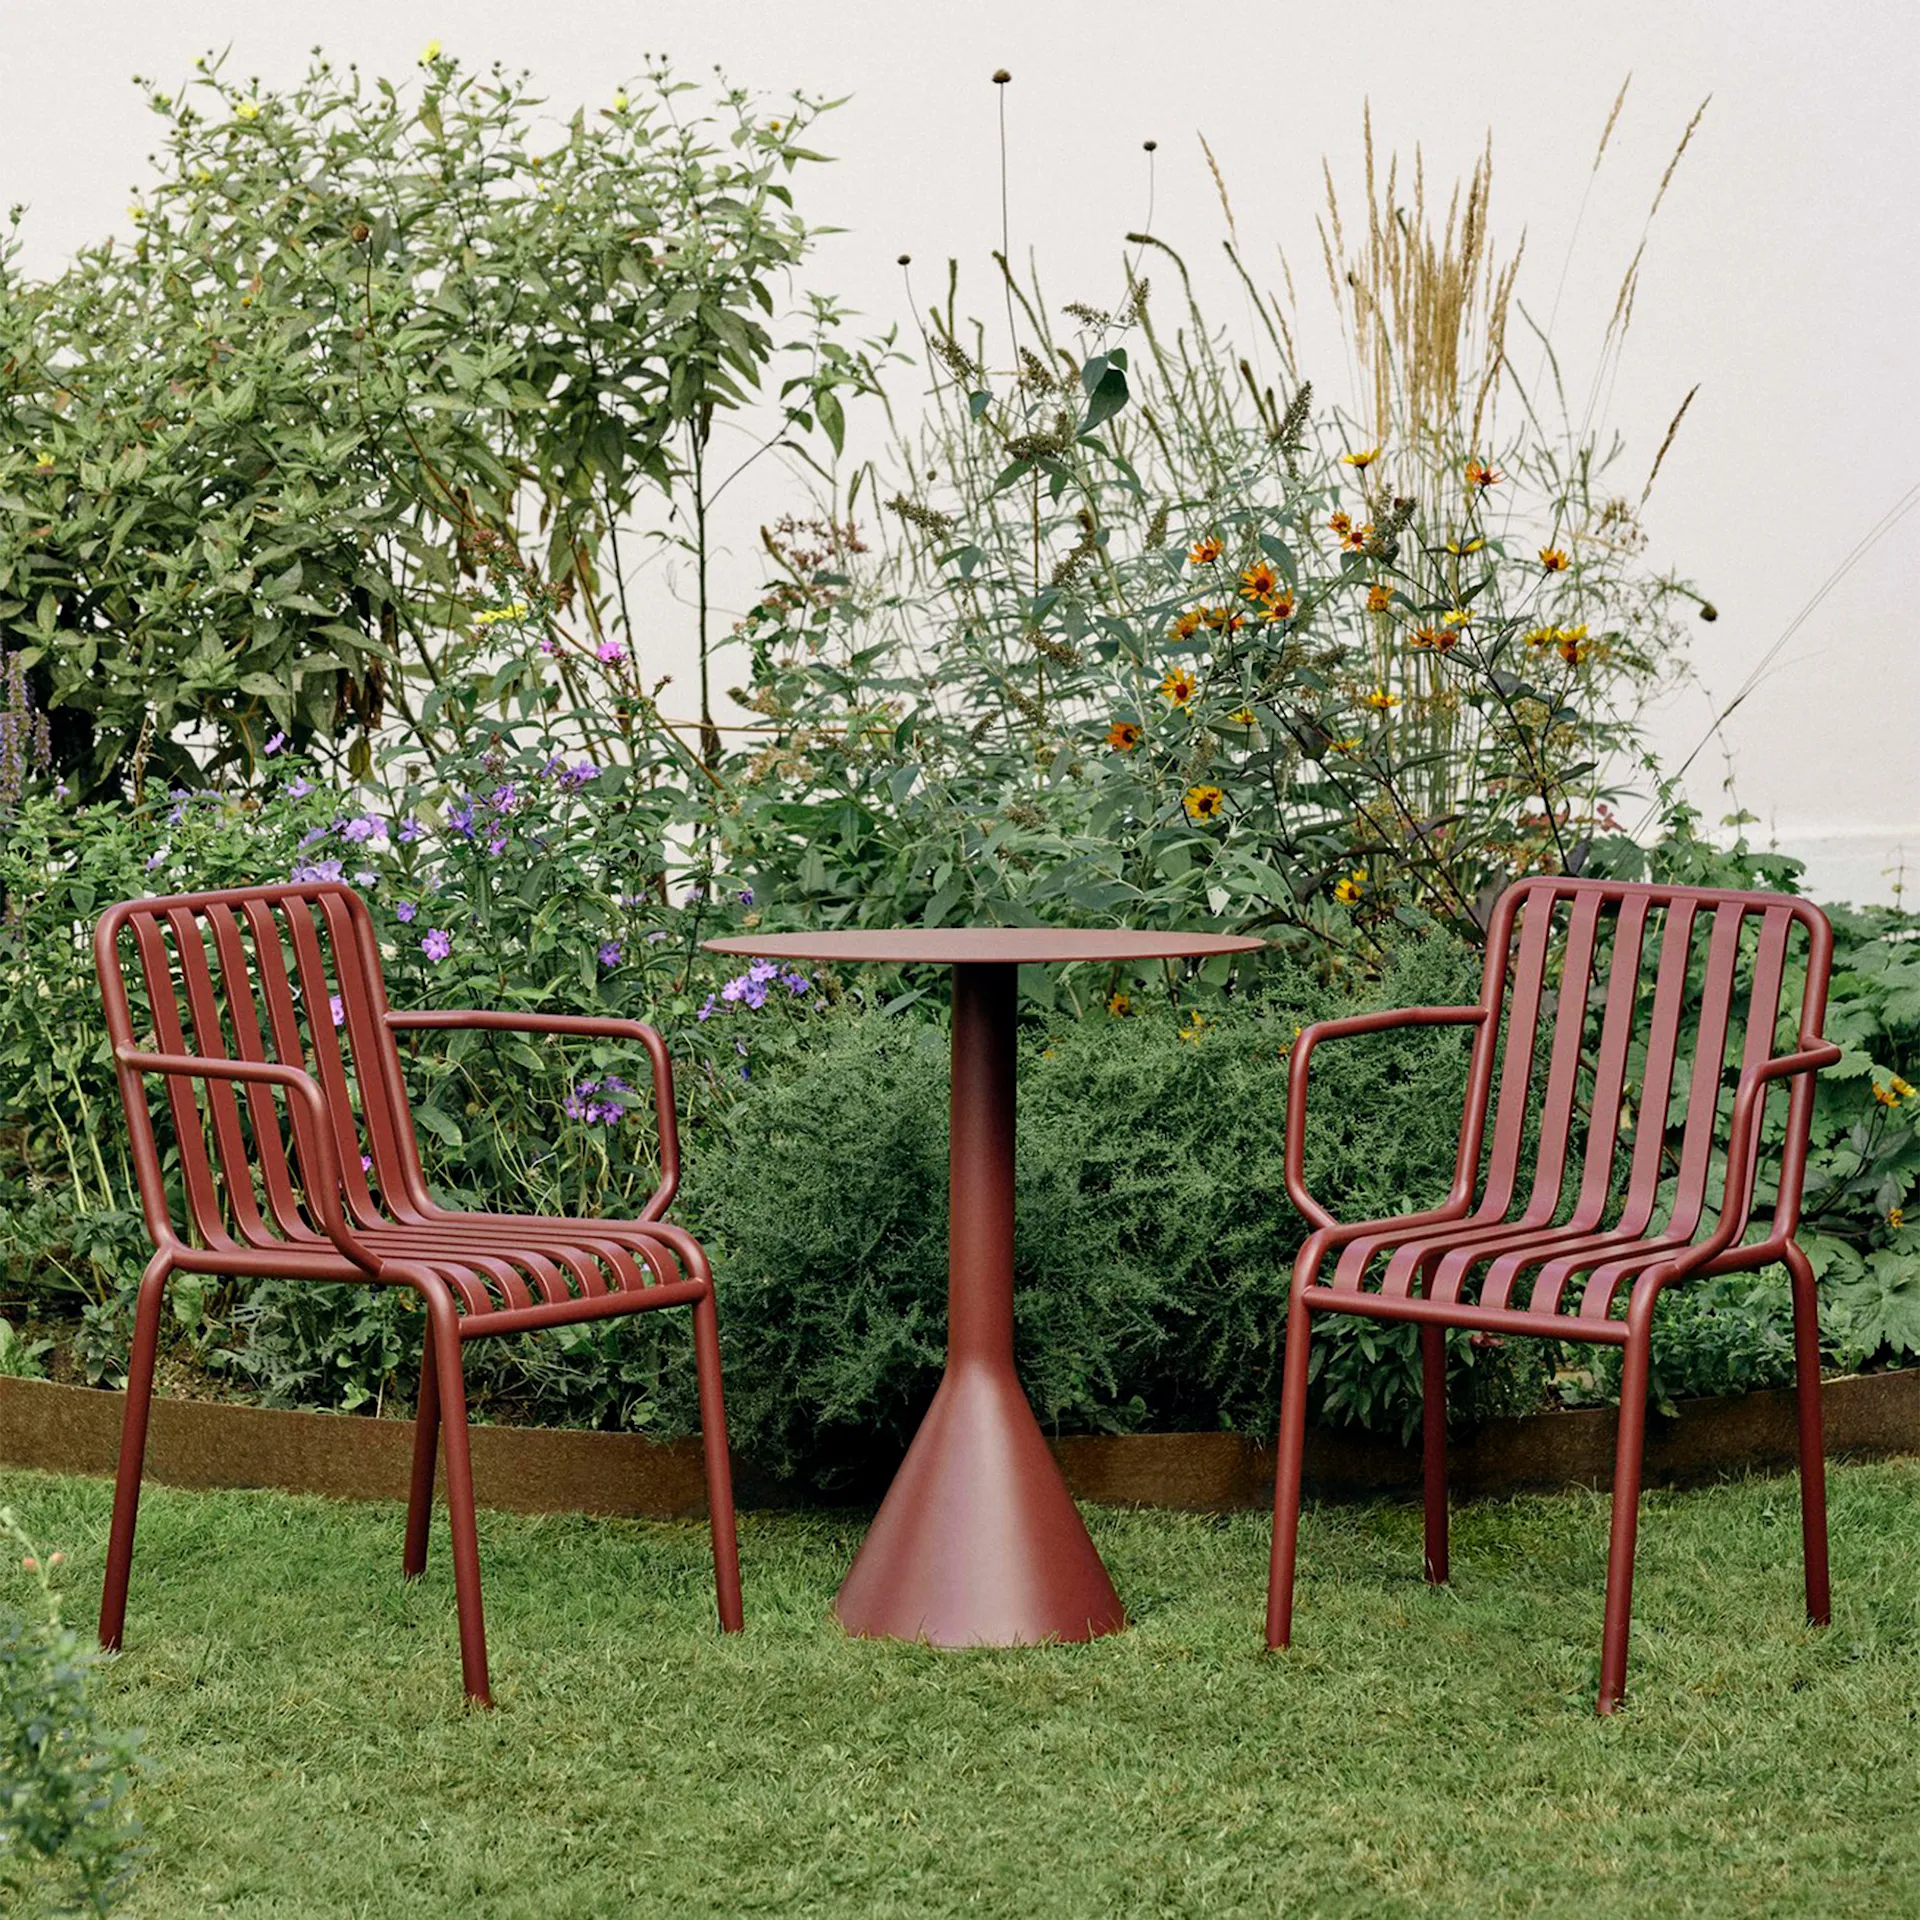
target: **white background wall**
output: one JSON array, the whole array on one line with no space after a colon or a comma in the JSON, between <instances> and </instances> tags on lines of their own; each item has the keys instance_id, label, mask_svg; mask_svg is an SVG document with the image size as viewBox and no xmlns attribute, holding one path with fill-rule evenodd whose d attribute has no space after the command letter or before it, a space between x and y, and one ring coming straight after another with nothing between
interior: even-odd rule
<instances>
[{"instance_id":1,"label":"white background wall","mask_svg":"<svg viewBox=\"0 0 1920 1920\"><path fill-rule=\"evenodd\" d=\"M28 265L52 273L74 246L119 228L154 136L128 75L184 80L196 52L231 45L231 73L290 80L317 38L334 56L403 77L431 37L476 65L498 58L534 69L558 115L600 101L662 50L692 79L716 63L751 89L852 95L819 140L839 161L808 180L803 210L848 232L823 244L818 277L877 325L909 319L896 256L910 251L923 298L955 254L984 306L999 217L993 68L1009 67L1014 252L1034 250L1054 298L1115 298L1119 237L1145 217L1144 137L1159 140L1156 230L1197 258L1214 250L1222 220L1195 136L1203 128L1226 174L1241 237L1257 267L1284 244L1306 305L1316 303L1321 155L1357 201L1361 104L1370 99L1380 149L1424 147L1430 182L1463 174L1492 129L1496 243L1528 242L1521 296L1544 315L1566 264L1555 337L1572 374L1584 373L1678 134L1705 95L1713 100L1654 225L1612 416L1631 444L1621 475L1637 487L1680 396L1702 384L1647 512L1656 560L1696 579L1722 617L1692 627L1698 680L1654 716L1654 739L1671 760L1692 749L1724 702L1857 539L1920 478L1920 112L1920 20L1910 0L1580 0L1552 7L1509 0L1374 0L1373 6L1049 4L1044 0L716 0L667 7L602 0L332 0L324 9L254 0L0 0L0 198L28 202ZM1717 749L1701 756L1688 785L1711 820L1740 803L1834 895L1876 896L1903 843L1920 867L1920 808L1912 799L1920 714L1914 584L1920 576L1920 512L1912 513L1852 570L1726 727L1734 788ZM755 524L782 504L774 474L739 503L725 587L751 593ZM662 661L689 659L671 577L656 582ZM1627 106L1574 238L1598 133L1629 70ZM1343 361L1330 351L1310 370L1325 395L1344 396Z\"/></svg>"}]
</instances>

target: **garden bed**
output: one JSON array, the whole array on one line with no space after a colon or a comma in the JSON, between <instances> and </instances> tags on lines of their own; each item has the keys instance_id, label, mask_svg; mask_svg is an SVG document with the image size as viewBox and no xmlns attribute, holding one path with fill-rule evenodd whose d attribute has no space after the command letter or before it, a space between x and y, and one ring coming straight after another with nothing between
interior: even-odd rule
<instances>
[{"instance_id":1,"label":"garden bed","mask_svg":"<svg viewBox=\"0 0 1920 1920\"><path fill-rule=\"evenodd\" d=\"M412 1427L404 1420L268 1409L222 1402L159 1400L155 1407L146 1468L151 1481L185 1488L269 1488L352 1499L402 1499L407 1493ZM579 1430L484 1426L472 1432L476 1483L482 1504L520 1512L685 1517L704 1511L699 1441ZM1061 1436L1051 1444L1075 1496L1092 1502L1210 1512L1260 1508L1272 1499L1271 1447L1244 1433ZM1456 1436L1450 1446L1452 1486L1468 1497L1610 1484L1615 1415L1609 1408L1490 1420ZM1674 1416L1649 1418L1646 1474L1649 1485L1682 1486L1793 1465L1795 1425L1791 1391L1683 1401ZM0 1378L0 1466L102 1475L116 1465L123 1398L117 1392ZM1825 1383L1826 1436L1829 1454L1874 1457L1920 1453L1920 1368L1837 1378ZM1390 1496L1418 1488L1418 1452L1377 1435L1337 1428L1309 1434L1306 1466L1309 1491L1333 1500ZM768 1508L798 1504L803 1494L737 1461L741 1504ZM875 1460L876 1484L893 1463Z\"/></svg>"}]
</instances>

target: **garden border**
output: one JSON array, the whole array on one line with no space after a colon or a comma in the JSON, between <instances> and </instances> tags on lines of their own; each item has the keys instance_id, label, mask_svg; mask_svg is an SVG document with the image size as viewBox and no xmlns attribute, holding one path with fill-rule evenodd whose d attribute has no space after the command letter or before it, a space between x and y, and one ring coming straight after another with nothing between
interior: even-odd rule
<instances>
[{"instance_id":1,"label":"garden border","mask_svg":"<svg viewBox=\"0 0 1920 1920\"><path fill-rule=\"evenodd\" d=\"M150 1481L183 1488L261 1488L355 1499L405 1499L413 1433L409 1421L209 1402L155 1399L147 1460ZM479 1502L509 1511L668 1518L702 1516L705 1506L698 1440L653 1441L640 1434L478 1425L471 1432ZM1221 1512L1259 1508L1272 1500L1272 1447L1247 1435L1223 1432L1063 1437L1051 1444L1075 1496L1096 1503ZM1610 1484L1615 1423L1611 1408L1491 1420L1454 1438L1448 1451L1454 1492L1479 1497ZM1648 1484L1684 1487L1733 1474L1788 1469L1796 1460L1793 1393L1772 1390L1682 1403L1674 1417L1649 1417L1646 1470ZM0 1467L110 1475L116 1462L124 1396L104 1390L0 1377ZM1920 1454L1920 1368L1832 1379L1824 1389L1829 1456ZM1418 1453L1380 1435L1324 1430L1308 1436L1308 1491L1329 1500L1413 1493L1419 1485ZM739 1497L744 1506L792 1506L807 1498L738 1462Z\"/></svg>"}]
</instances>

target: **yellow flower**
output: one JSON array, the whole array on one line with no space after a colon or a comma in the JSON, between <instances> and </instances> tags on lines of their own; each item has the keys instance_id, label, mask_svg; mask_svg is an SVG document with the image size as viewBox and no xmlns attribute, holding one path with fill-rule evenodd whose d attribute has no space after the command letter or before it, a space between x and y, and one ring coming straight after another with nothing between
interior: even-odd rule
<instances>
[{"instance_id":1,"label":"yellow flower","mask_svg":"<svg viewBox=\"0 0 1920 1920\"><path fill-rule=\"evenodd\" d=\"M1194 1044L1198 1044L1209 1023L1196 1008L1190 1013L1186 1022L1179 1030L1179 1039Z\"/></svg>"},{"instance_id":2,"label":"yellow flower","mask_svg":"<svg viewBox=\"0 0 1920 1920\"><path fill-rule=\"evenodd\" d=\"M251 122L258 119L260 112L260 106L254 101L245 101L238 104L235 108L235 117L241 120Z\"/></svg>"},{"instance_id":3,"label":"yellow flower","mask_svg":"<svg viewBox=\"0 0 1920 1920\"><path fill-rule=\"evenodd\" d=\"M1228 724L1250 727L1256 724L1256 716L1250 707L1243 706L1227 716Z\"/></svg>"},{"instance_id":4,"label":"yellow flower","mask_svg":"<svg viewBox=\"0 0 1920 1920\"><path fill-rule=\"evenodd\" d=\"M1366 604L1368 612L1386 612L1391 606L1392 590L1382 582L1369 586Z\"/></svg>"},{"instance_id":5,"label":"yellow flower","mask_svg":"<svg viewBox=\"0 0 1920 1920\"><path fill-rule=\"evenodd\" d=\"M1904 1209L1897 1205L1889 1209L1887 1216L1887 1226L1894 1231L1900 1231L1904 1225Z\"/></svg>"},{"instance_id":6,"label":"yellow flower","mask_svg":"<svg viewBox=\"0 0 1920 1920\"><path fill-rule=\"evenodd\" d=\"M1243 617L1226 606L1209 606L1199 610L1201 624L1215 632L1234 633L1240 631L1244 623Z\"/></svg>"},{"instance_id":7,"label":"yellow flower","mask_svg":"<svg viewBox=\"0 0 1920 1920\"><path fill-rule=\"evenodd\" d=\"M1344 539L1351 530L1352 524L1351 517L1342 511L1336 511L1330 517L1328 523L1329 529Z\"/></svg>"},{"instance_id":8,"label":"yellow flower","mask_svg":"<svg viewBox=\"0 0 1920 1920\"><path fill-rule=\"evenodd\" d=\"M1906 1099L1912 1097L1914 1088L1898 1076L1889 1076L1888 1082L1884 1085L1876 1081L1872 1088L1873 1098L1882 1105L1890 1109L1897 1108Z\"/></svg>"},{"instance_id":9,"label":"yellow flower","mask_svg":"<svg viewBox=\"0 0 1920 1920\"><path fill-rule=\"evenodd\" d=\"M1280 622L1291 618L1295 610L1295 602L1291 593L1283 589L1262 599L1259 604L1259 609L1264 618L1271 622Z\"/></svg>"},{"instance_id":10,"label":"yellow flower","mask_svg":"<svg viewBox=\"0 0 1920 1920\"><path fill-rule=\"evenodd\" d=\"M1409 645L1417 649L1431 649L1443 653L1451 650L1458 644L1459 634L1455 631L1427 624L1416 629L1409 637Z\"/></svg>"},{"instance_id":11,"label":"yellow flower","mask_svg":"<svg viewBox=\"0 0 1920 1920\"><path fill-rule=\"evenodd\" d=\"M1462 628L1469 624L1474 616L1469 609L1454 607L1443 615L1443 625L1449 628Z\"/></svg>"},{"instance_id":12,"label":"yellow flower","mask_svg":"<svg viewBox=\"0 0 1920 1920\"><path fill-rule=\"evenodd\" d=\"M1591 650L1587 641L1588 629L1586 623L1575 626L1559 628L1554 635L1555 644L1562 658L1570 666L1579 666Z\"/></svg>"},{"instance_id":13,"label":"yellow flower","mask_svg":"<svg viewBox=\"0 0 1920 1920\"><path fill-rule=\"evenodd\" d=\"M1539 559L1544 570L1551 573L1565 570L1569 564L1569 555L1565 550L1555 547L1546 547L1539 550Z\"/></svg>"},{"instance_id":14,"label":"yellow flower","mask_svg":"<svg viewBox=\"0 0 1920 1920\"><path fill-rule=\"evenodd\" d=\"M422 64L431 63L440 57L442 50L442 42L436 38L429 41L423 50L420 59Z\"/></svg>"},{"instance_id":15,"label":"yellow flower","mask_svg":"<svg viewBox=\"0 0 1920 1920\"><path fill-rule=\"evenodd\" d=\"M1379 456L1382 450L1379 445L1372 448L1346 453L1342 457L1344 463L1363 470L1372 464Z\"/></svg>"},{"instance_id":16,"label":"yellow flower","mask_svg":"<svg viewBox=\"0 0 1920 1920\"><path fill-rule=\"evenodd\" d=\"M1197 680L1190 670L1180 667L1168 669L1159 689L1164 698L1175 706L1186 707L1192 700L1197 690Z\"/></svg>"},{"instance_id":17,"label":"yellow flower","mask_svg":"<svg viewBox=\"0 0 1920 1920\"><path fill-rule=\"evenodd\" d=\"M1398 698L1388 693L1384 687L1379 687L1364 696L1363 704L1373 710L1384 713L1398 706L1400 702Z\"/></svg>"},{"instance_id":18,"label":"yellow flower","mask_svg":"<svg viewBox=\"0 0 1920 1920\"><path fill-rule=\"evenodd\" d=\"M623 88L613 95L612 106L616 112L622 112L626 110L629 104L629 97Z\"/></svg>"},{"instance_id":19,"label":"yellow flower","mask_svg":"<svg viewBox=\"0 0 1920 1920\"><path fill-rule=\"evenodd\" d=\"M1354 552L1364 551L1374 534L1374 528L1371 522L1344 532L1341 539L1342 550Z\"/></svg>"},{"instance_id":20,"label":"yellow flower","mask_svg":"<svg viewBox=\"0 0 1920 1920\"><path fill-rule=\"evenodd\" d=\"M1188 609L1176 618L1170 630L1171 637L1178 640L1189 639L1198 631L1202 620L1202 613L1200 609Z\"/></svg>"},{"instance_id":21,"label":"yellow flower","mask_svg":"<svg viewBox=\"0 0 1920 1920\"><path fill-rule=\"evenodd\" d=\"M1190 547L1188 557L1190 563L1197 566L1212 563L1220 557L1223 545L1217 536L1207 535L1198 540Z\"/></svg>"},{"instance_id":22,"label":"yellow flower","mask_svg":"<svg viewBox=\"0 0 1920 1920\"><path fill-rule=\"evenodd\" d=\"M1188 817L1196 823L1207 823L1219 817L1224 807L1224 793L1216 785L1200 784L1189 788L1184 796L1183 805Z\"/></svg>"},{"instance_id":23,"label":"yellow flower","mask_svg":"<svg viewBox=\"0 0 1920 1920\"><path fill-rule=\"evenodd\" d=\"M1131 752L1141 743L1142 731L1138 724L1127 721L1117 721L1110 726L1106 737L1108 746L1112 749L1121 752Z\"/></svg>"},{"instance_id":24,"label":"yellow flower","mask_svg":"<svg viewBox=\"0 0 1920 1920\"><path fill-rule=\"evenodd\" d=\"M1484 538L1476 537L1463 543L1458 541L1447 541L1445 550L1451 555L1458 557L1468 556L1483 549L1486 543Z\"/></svg>"},{"instance_id":25,"label":"yellow flower","mask_svg":"<svg viewBox=\"0 0 1920 1920\"><path fill-rule=\"evenodd\" d=\"M1105 1006L1110 1015L1119 1018L1130 1017L1133 1011L1130 997L1125 991L1116 990L1109 995Z\"/></svg>"},{"instance_id":26,"label":"yellow flower","mask_svg":"<svg viewBox=\"0 0 1920 1920\"><path fill-rule=\"evenodd\" d=\"M43 473L52 471L55 466L54 456L48 451L42 449L35 452L35 465L37 470Z\"/></svg>"},{"instance_id":27,"label":"yellow flower","mask_svg":"<svg viewBox=\"0 0 1920 1920\"><path fill-rule=\"evenodd\" d=\"M1345 754L1357 753L1363 743L1358 737L1329 741L1332 750Z\"/></svg>"},{"instance_id":28,"label":"yellow flower","mask_svg":"<svg viewBox=\"0 0 1920 1920\"><path fill-rule=\"evenodd\" d=\"M1492 467L1476 460L1469 462L1466 468L1466 481L1471 486L1483 490L1499 483L1505 477Z\"/></svg>"},{"instance_id":29,"label":"yellow flower","mask_svg":"<svg viewBox=\"0 0 1920 1920\"><path fill-rule=\"evenodd\" d=\"M1535 648L1542 648L1555 642L1558 632L1552 625L1542 625L1529 630L1523 636L1526 645Z\"/></svg>"},{"instance_id":30,"label":"yellow flower","mask_svg":"<svg viewBox=\"0 0 1920 1920\"><path fill-rule=\"evenodd\" d=\"M1273 597L1278 589L1277 579L1270 565L1263 560L1253 564L1240 574L1242 596L1250 600L1259 601Z\"/></svg>"},{"instance_id":31,"label":"yellow flower","mask_svg":"<svg viewBox=\"0 0 1920 1920\"><path fill-rule=\"evenodd\" d=\"M1367 874L1365 869L1356 869L1336 882L1333 890L1335 898L1343 905L1353 905L1359 903L1365 888Z\"/></svg>"}]
</instances>

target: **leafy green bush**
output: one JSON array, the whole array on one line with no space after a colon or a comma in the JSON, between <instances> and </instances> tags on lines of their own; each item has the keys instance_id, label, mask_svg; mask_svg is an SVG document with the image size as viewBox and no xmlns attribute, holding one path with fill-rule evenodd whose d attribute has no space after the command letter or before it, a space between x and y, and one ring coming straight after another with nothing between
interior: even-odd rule
<instances>
[{"instance_id":1,"label":"leafy green bush","mask_svg":"<svg viewBox=\"0 0 1920 1920\"><path fill-rule=\"evenodd\" d=\"M1304 1231L1281 1183L1287 1054L1296 1025L1334 1005L1325 988L1294 978L1249 1000L1211 1003L1199 1021L1168 1008L1034 1028L1023 1047L1017 1155L1016 1336L1021 1374L1044 1425L1062 1431L1271 1426L1291 1261ZM863 1019L837 1029L829 1043L735 1106L688 1184L687 1212L717 1248L733 1423L741 1447L760 1465L829 1482L899 1448L936 1383L945 1341L947 1077L944 1037L923 1025ZM1466 1056L1459 1036L1406 1030L1330 1048L1318 1061L1308 1179L1341 1213L1390 1212L1436 1200L1451 1174ZM1413 1416L1419 1366L1409 1333L1362 1324L1317 1338L1321 1406L1327 1417L1404 1430ZM1468 957L1450 941L1432 940L1397 949L1377 1000L1446 1003L1472 990ZM1460 1366L1503 1367L1504 1355L1473 1356L1462 1343Z\"/></svg>"},{"instance_id":2,"label":"leafy green bush","mask_svg":"<svg viewBox=\"0 0 1920 1920\"><path fill-rule=\"evenodd\" d=\"M139 1828L127 1802L133 1778L134 1738L105 1729L96 1718L87 1677L96 1655L61 1620L52 1577L64 1555L43 1555L19 1527L11 1510L0 1506L0 1540L17 1553L37 1592L33 1610L21 1616L0 1608L0 1889L20 1899L36 1896L105 1913L124 1890L136 1866Z\"/></svg>"}]
</instances>

